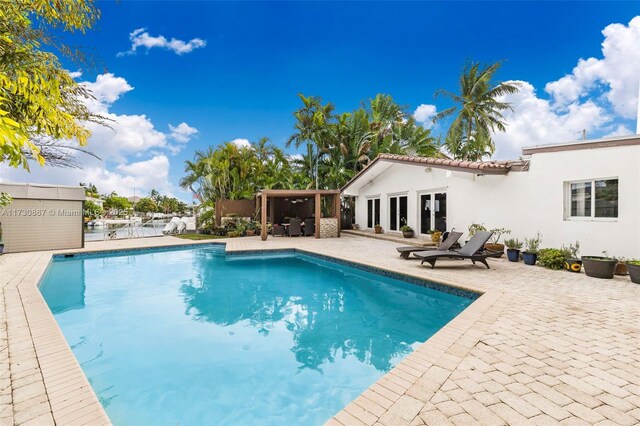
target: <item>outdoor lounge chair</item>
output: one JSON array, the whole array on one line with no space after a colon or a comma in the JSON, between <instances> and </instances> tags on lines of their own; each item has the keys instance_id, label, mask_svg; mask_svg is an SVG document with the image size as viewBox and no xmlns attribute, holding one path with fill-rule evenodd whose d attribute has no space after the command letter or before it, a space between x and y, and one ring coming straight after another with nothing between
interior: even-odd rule
<instances>
[{"instance_id":1,"label":"outdoor lounge chair","mask_svg":"<svg viewBox=\"0 0 640 426\"><path fill-rule=\"evenodd\" d=\"M458 232L451 231L445 240L442 241L438 246L433 248L429 247L428 248L416 246L409 246L397 247L397 251L400 253L400 257L404 259L409 259L410 254L416 252L430 251L434 250L443 251L449 251L462 235L462 233Z\"/></svg>"},{"instance_id":2,"label":"outdoor lounge chair","mask_svg":"<svg viewBox=\"0 0 640 426\"><path fill-rule=\"evenodd\" d=\"M302 232L301 227L301 220L299 219L292 218L290 221L289 227L288 232L289 230L289 236L301 236Z\"/></svg>"},{"instance_id":3,"label":"outdoor lounge chair","mask_svg":"<svg viewBox=\"0 0 640 426\"><path fill-rule=\"evenodd\" d=\"M488 250L483 251L485 243L489 240L493 233L489 231L477 231L465 245L460 250L454 251L427 251L415 252L414 256L422 260L421 264L428 263L434 268L437 260L441 258L467 259L471 260L473 264L479 262L485 265L489 270L489 266L486 260L489 257L495 257L496 253Z\"/></svg>"}]
</instances>

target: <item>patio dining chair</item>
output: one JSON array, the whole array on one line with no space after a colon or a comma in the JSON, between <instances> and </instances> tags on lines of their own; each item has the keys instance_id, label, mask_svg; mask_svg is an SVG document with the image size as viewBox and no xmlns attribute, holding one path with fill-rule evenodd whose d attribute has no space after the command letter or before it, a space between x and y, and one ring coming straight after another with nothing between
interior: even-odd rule
<instances>
[{"instance_id":1,"label":"patio dining chair","mask_svg":"<svg viewBox=\"0 0 640 426\"><path fill-rule=\"evenodd\" d=\"M292 218L290 221L289 228L289 236L301 236L302 234L301 224L301 220L296 218Z\"/></svg>"},{"instance_id":2,"label":"patio dining chair","mask_svg":"<svg viewBox=\"0 0 640 426\"><path fill-rule=\"evenodd\" d=\"M285 236L286 234L286 230L284 226L276 224L274 224L272 230L272 234L274 237L277 236Z\"/></svg>"},{"instance_id":3,"label":"patio dining chair","mask_svg":"<svg viewBox=\"0 0 640 426\"><path fill-rule=\"evenodd\" d=\"M311 236L315 234L315 219L311 218L306 218L304 221L304 236Z\"/></svg>"}]
</instances>

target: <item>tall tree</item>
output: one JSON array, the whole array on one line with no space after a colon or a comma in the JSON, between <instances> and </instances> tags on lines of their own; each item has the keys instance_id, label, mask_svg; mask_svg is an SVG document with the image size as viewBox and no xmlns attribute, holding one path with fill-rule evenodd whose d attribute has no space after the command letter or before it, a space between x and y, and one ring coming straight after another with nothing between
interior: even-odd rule
<instances>
[{"instance_id":1,"label":"tall tree","mask_svg":"<svg viewBox=\"0 0 640 426\"><path fill-rule=\"evenodd\" d=\"M471 62L466 64L459 80L459 95L443 89L436 91L436 96L442 95L451 99L456 105L442 111L434 117L434 123L450 117L454 117L445 138L445 146L454 158L463 160L478 161L493 154L495 146L491 136L491 132L506 131L506 123L502 111L513 109L510 104L499 100L504 95L517 93L519 89L519 84L512 82L493 83L494 76L501 66L501 62L486 66Z\"/></svg>"},{"instance_id":2,"label":"tall tree","mask_svg":"<svg viewBox=\"0 0 640 426\"><path fill-rule=\"evenodd\" d=\"M89 111L86 101L92 94L83 86L77 83L62 66L57 56L44 48L57 51L71 60L82 60L82 54L59 42L53 31L84 32L93 26L100 15L92 0L52 1L4 0L0 9L0 162L8 162L10 166L28 168L28 160L33 159L42 164L51 159L52 164L64 166L76 166L69 158L64 148L77 149L77 145L72 145L67 141L75 141L81 146L85 145L91 132L86 127L87 122L106 124L106 118Z\"/></svg>"},{"instance_id":3,"label":"tall tree","mask_svg":"<svg viewBox=\"0 0 640 426\"><path fill-rule=\"evenodd\" d=\"M300 93L298 95L303 103L302 107L294 112L296 122L294 126L295 132L287 141L287 148L293 143L296 148L299 148L302 144L306 144L306 158L309 164L307 169L313 173L312 178L315 184L316 189L320 187L318 172L319 163L327 148L327 139L330 131L329 127L333 117L334 106L330 102L322 106L322 98L313 96L307 97Z\"/></svg>"}]
</instances>

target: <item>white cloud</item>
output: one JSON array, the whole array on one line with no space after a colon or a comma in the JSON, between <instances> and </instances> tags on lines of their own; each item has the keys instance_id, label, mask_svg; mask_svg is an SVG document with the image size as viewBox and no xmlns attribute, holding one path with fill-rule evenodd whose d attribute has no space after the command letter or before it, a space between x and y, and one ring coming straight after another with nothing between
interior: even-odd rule
<instances>
[{"instance_id":1,"label":"white cloud","mask_svg":"<svg viewBox=\"0 0 640 426\"><path fill-rule=\"evenodd\" d=\"M104 160L108 160L123 161L125 156L130 154L141 155L153 148L163 148L167 146L167 136L163 133L157 130L151 120L145 115L119 115L111 113L106 113L105 116L114 121L110 123L111 129L91 123L87 126L92 132L88 147L91 151L95 153Z\"/></svg>"},{"instance_id":2,"label":"white cloud","mask_svg":"<svg viewBox=\"0 0 640 426\"><path fill-rule=\"evenodd\" d=\"M574 103L569 105L566 110L560 113L555 110L551 101L538 98L534 87L528 82L520 81L521 88L518 93L504 96L501 100L512 103L513 111L503 112L508 125L505 133L498 132L493 135L496 146L495 158L506 159L517 158L521 153L521 148L525 146L563 142L578 139L582 130L586 129L588 135L594 132L602 130L610 123L613 117L602 108L589 100L582 103Z\"/></svg>"},{"instance_id":3,"label":"white cloud","mask_svg":"<svg viewBox=\"0 0 640 426\"><path fill-rule=\"evenodd\" d=\"M566 75L558 80L547 84L545 89L551 96L558 107L564 107L590 94L595 88L604 91L603 98L612 106L614 111L624 118L636 118L640 78L640 16L636 16L626 25L617 23L609 25L602 31L604 38L602 45L602 58L580 59L571 74Z\"/></svg>"},{"instance_id":4,"label":"white cloud","mask_svg":"<svg viewBox=\"0 0 640 426\"><path fill-rule=\"evenodd\" d=\"M295 161L299 161L303 159L303 158L302 154L296 153L297 154L293 154L289 155L289 159Z\"/></svg>"},{"instance_id":5,"label":"white cloud","mask_svg":"<svg viewBox=\"0 0 640 426\"><path fill-rule=\"evenodd\" d=\"M179 192L169 179L170 162L165 153L167 149L173 152L173 147L167 143L168 135L157 130L151 120L145 114L135 115L116 114L110 111L111 105L123 95L133 89L124 78L108 73L97 76L95 82L83 82L93 93L96 99L87 101L91 110L102 114L111 120L109 129L89 122L86 126L93 132L86 148L100 157L102 161L80 153L74 153L84 169L66 169L43 167L31 163L31 173L19 169L4 167L0 169L0 179L8 181L76 185L80 182L93 182L103 194L115 191L124 195L132 195L134 186L139 191L147 191L154 188L168 194ZM184 122L175 127L180 135L193 134L194 129Z\"/></svg>"},{"instance_id":6,"label":"white cloud","mask_svg":"<svg viewBox=\"0 0 640 426\"><path fill-rule=\"evenodd\" d=\"M432 124L431 119L435 116L437 111L435 105L427 104L420 104L416 109L413 114L413 116L417 122L422 124L430 128Z\"/></svg>"},{"instance_id":7,"label":"white cloud","mask_svg":"<svg viewBox=\"0 0 640 426\"><path fill-rule=\"evenodd\" d=\"M634 134L634 132L626 126L622 124L621 124L617 126L616 125L614 129L608 133L604 135L604 137L608 137L625 136Z\"/></svg>"},{"instance_id":8,"label":"white cloud","mask_svg":"<svg viewBox=\"0 0 640 426\"><path fill-rule=\"evenodd\" d=\"M43 167L32 165L30 174L20 169L4 168L0 170L0 179L6 181L71 185L77 185L81 182L96 184L101 193L110 193L114 191L125 196L133 195L134 189L138 194L155 188L169 195L174 194L174 188L168 177L170 162L166 156L158 156L150 159L138 162L120 164L111 170L98 160L90 159L86 161L83 169L67 169Z\"/></svg>"},{"instance_id":9,"label":"white cloud","mask_svg":"<svg viewBox=\"0 0 640 426\"><path fill-rule=\"evenodd\" d=\"M92 93L95 99L88 100L89 108L96 113L106 112L111 104L118 100L122 95L134 89L123 77L117 77L111 73L97 75L95 82L82 82L81 84L88 88Z\"/></svg>"},{"instance_id":10,"label":"white cloud","mask_svg":"<svg viewBox=\"0 0 640 426\"><path fill-rule=\"evenodd\" d=\"M197 129L188 125L187 123L183 122L177 126L173 126L169 123L169 128L171 132L170 135L171 138L179 142L184 143L188 142L192 137L198 133Z\"/></svg>"},{"instance_id":11,"label":"white cloud","mask_svg":"<svg viewBox=\"0 0 640 426\"><path fill-rule=\"evenodd\" d=\"M507 131L493 135L496 145L496 158L515 158L521 154L521 147L530 145L556 143L579 139L584 128L587 133L587 138L617 136L633 134L624 121L637 118L640 75L640 16L632 19L628 25L618 24L608 25L603 31L602 58L580 59L570 74L546 84L545 90L551 98L543 99L538 97L534 88L529 82L522 82L521 93L505 96L503 100L512 103L513 111L506 111L504 115L508 124Z\"/></svg>"},{"instance_id":12,"label":"white cloud","mask_svg":"<svg viewBox=\"0 0 640 426\"><path fill-rule=\"evenodd\" d=\"M73 79L78 78L82 76L82 74L81 70L76 70L78 71L69 72L69 74Z\"/></svg>"},{"instance_id":13,"label":"white cloud","mask_svg":"<svg viewBox=\"0 0 640 426\"><path fill-rule=\"evenodd\" d=\"M206 47L206 41L199 38L195 38L188 41L185 41L173 38L169 40L162 35L154 36L149 35L145 28L139 28L130 33L129 37L132 43L130 50L124 52L120 52L116 55L119 56L134 55L137 51L138 47L143 47L147 49L147 51L153 48L161 48L170 50L179 55L191 52L195 49Z\"/></svg>"},{"instance_id":14,"label":"white cloud","mask_svg":"<svg viewBox=\"0 0 640 426\"><path fill-rule=\"evenodd\" d=\"M248 147L251 145L248 139L240 138L238 138L233 140L230 142L240 148L244 147Z\"/></svg>"}]
</instances>

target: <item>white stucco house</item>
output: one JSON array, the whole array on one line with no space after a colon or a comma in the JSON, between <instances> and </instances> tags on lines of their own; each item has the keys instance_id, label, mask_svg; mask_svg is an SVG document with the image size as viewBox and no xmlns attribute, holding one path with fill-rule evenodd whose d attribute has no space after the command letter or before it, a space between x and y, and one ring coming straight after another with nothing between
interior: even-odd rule
<instances>
[{"instance_id":1,"label":"white stucco house","mask_svg":"<svg viewBox=\"0 0 640 426\"><path fill-rule=\"evenodd\" d=\"M470 224L483 224L488 228L506 228L512 231L510 236L522 239L541 233L543 247L556 247L579 241L582 255L599 255L606 250L609 255L640 259L640 135L528 147L523 149L522 160L475 162L381 154L342 188L342 195L355 197L355 222L363 229L371 229L378 223L388 232L397 232L405 222L418 234L426 234L430 229L467 231Z\"/></svg>"}]
</instances>

